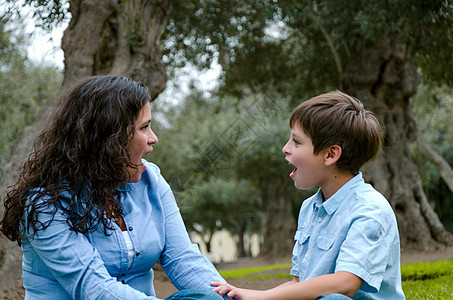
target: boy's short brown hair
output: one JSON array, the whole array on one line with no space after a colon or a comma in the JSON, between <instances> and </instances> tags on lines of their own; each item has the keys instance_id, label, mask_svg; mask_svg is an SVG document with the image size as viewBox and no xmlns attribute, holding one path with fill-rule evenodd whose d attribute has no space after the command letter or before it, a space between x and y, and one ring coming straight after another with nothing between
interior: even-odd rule
<instances>
[{"instance_id":1,"label":"boy's short brown hair","mask_svg":"<svg viewBox=\"0 0 453 300\"><path fill-rule=\"evenodd\" d=\"M334 145L339 145L342 149L342 153L336 164L339 170L351 172L354 175L358 173L360 168L367 162L371 160L378 154L381 144L382 134L382 130L378 121L372 112L366 110L361 102L357 99L339 91L333 91L315 97L303 102L295 108L291 115L290 122L291 129L296 125L301 126L304 133L310 137L314 147L314 154L318 154L322 150Z\"/></svg>"}]
</instances>

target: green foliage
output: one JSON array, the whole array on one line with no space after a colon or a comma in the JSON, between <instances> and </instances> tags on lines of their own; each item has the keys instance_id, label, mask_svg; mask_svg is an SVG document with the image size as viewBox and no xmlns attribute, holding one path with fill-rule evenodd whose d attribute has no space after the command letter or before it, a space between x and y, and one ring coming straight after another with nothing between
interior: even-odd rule
<instances>
[{"instance_id":1,"label":"green foliage","mask_svg":"<svg viewBox=\"0 0 453 300\"><path fill-rule=\"evenodd\" d=\"M258 186L265 181L274 185L276 176L289 180L290 168L283 158L282 147L286 143L290 130L287 119L289 115L288 109L284 106L276 103L277 96L261 95L245 97L241 99L233 97L214 97L208 100L201 92L193 89L183 102L175 105L161 103L162 98L153 103L154 129L160 140L149 158L160 166L164 175L170 183L181 208L184 219L188 228L209 235L220 226L236 236L240 236L247 232L255 232L260 228L261 208L261 192ZM300 202L301 196L287 199L294 199ZM296 190L290 187L288 191ZM235 217L231 218L232 211Z\"/></svg>"},{"instance_id":2,"label":"green foliage","mask_svg":"<svg viewBox=\"0 0 453 300\"><path fill-rule=\"evenodd\" d=\"M453 121L451 117L453 114L453 88L446 86L435 86L428 84L421 84L417 93L412 99L412 110L424 140L430 144L434 145L439 152L451 152L451 148L453 144Z\"/></svg>"},{"instance_id":3,"label":"green foliage","mask_svg":"<svg viewBox=\"0 0 453 300\"><path fill-rule=\"evenodd\" d=\"M184 102L175 105L159 103L160 99L153 104L153 115L155 120L153 125L156 133L161 139L150 156L151 160L160 166L164 175L171 185L182 212L187 227L204 235L210 235L221 227L227 229L234 235L243 235L245 229L252 230L257 227L259 220L259 192L246 180L236 179L232 166L239 155L236 150L234 141L226 137L225 130L230 128L234 113L234 107L230 107L228 102L219 102L217 98L208 100L194 86L192 92L187 96ZM235 211L235 218L230 217L229 211Z\"/></svg>"},{"instance_id":4,"label":"green foliage","mask_svg":"<svg viewBox=\"0 0 453 300\"><path fill-rule=\"evenodd\" d=\"M31 9L33 18L37 21L37 25L45 30L50 31L56 26L64 22L68 17L69 1L57 0L50 1L46 0L26 0L22 1L10 0L1 0L0 5L5 8L5 16L8 18L13 15L21 15L21 7L29 6Z\"/></svg>"},{"instance_id":5,"label":"green foliage","mask_svg":"<svg viewBox=\"0 0 453 300\"><path fill-rule=\"evenodd\" d=\"M304 86L301 82L310 77L311 68L309 63L314 57L313 44L308 45L306 38L297 32L283 33L287 27L275 28L282 23L278 15L279 7L272 1L258 1L254 0L240 1L230 1L212 0L210 1L191 2L177 1L173 2L169 14L169 23L164 43L164 61L171 70L189 63L202 68L208 68L214 60L221 64L223 71L222 81L224 88L222 92L238 96L250 90L254 92L263 92L276 91L283 95L288 94L302 96ZM306 80L307 84L318 84L317 77L311 75L311 80Z\"/></svg>"},{"instance_id":6,"label":"green foliage","mask_svg":"<svg viewBox=\"0 0 453 300\"><path fill-rule=\"evenodd\" d=\"M227 64L232 60L242 51L244 46L250 41L258 40L264 36L265 19L270 16L266 9L267 1L248 0L244 1L238 0L231 1L219 0L209 0L207 1L172 1L169 13L169 24L167 28L166 39L164 51L168 60L180 66L188 61L202 68L208 68L213 58L217 57L222 65Z\"/></svg>"},{"instance_id":7,"label":"green foliage","mask_svg":"<svg viewBox=\"0 0 453 300\"><path fill-rule=\"evenodd\" d=\"M62 78L62 74L54 66L38 65L28 59L26 55L25 48L27 44L27 37L22 34L19 30L14 31L7 31L4 24L0 24L0 34L1 38L0 45L0 149L0 166L8 161L13 143L24 127L32 123L37 116L40 106L47 100L53 97L59 89Z\"/></svg>"},{"instance_id":8,"label":"green foliage","mask_svg":"<svg viewBox=\"0 0 453 300\"><path fill-rule=\"evenodd\" d=\"M168 100L160 98L152 103L153 125L156 134L160 139L149 158L160 166L164 175L170 182L174 191L178 192L184 190L185 186L200 177L204 176L204 170L202 160L206 153L206 151L213 142L213 137L219 133L228 121L227 107L223 107L216 99L207 100L200 91L193 87L192 92L180 103L173 103ZM217 112L222 109L223 115Z\"/></svg>"},{"instance_id":9,"label":"green foliage","mask_svg":"<svg viewBox=\"0 0 453 300\"><path fill-rule=\"evenodd\" d=\"M350 59L366 49L379 48L387 42L406 46L417 54L416 61L425 79L434 82L453 84L453 7L450 1L431 0L427 1L399 0L370 2L361 0L345 1L330 0L318 1L258 1L254 0L238 1L207 0L203 1L174 1L169 12L169 23L164 43L164 60L171 69L190 63L201 68L208 68L214 60L218 62L223 68L222 81L223 93L238 95L248 90L263 92L274 91L290 97L294 103L314 94L341 87L342 74Z\"/></svg>"},{"instance_id":10,"label":"green foliage","mask_svg":"<svg viewBox=\"0 0 453 300\"><path fill-rule=\"evenodd\" d=\"M226 179L213 177L208 181L199 183L201 185L187 185L183 192L178 193L178 200L185 221L188 225L189 229L203 233L217 230L220 227L224 228L235 235L244 235L247 228L258 230L260 223L259 200L259 193L254 186L245 180ZM201 232L199 229L201 225Z\"/></svg>"}]
</instances>

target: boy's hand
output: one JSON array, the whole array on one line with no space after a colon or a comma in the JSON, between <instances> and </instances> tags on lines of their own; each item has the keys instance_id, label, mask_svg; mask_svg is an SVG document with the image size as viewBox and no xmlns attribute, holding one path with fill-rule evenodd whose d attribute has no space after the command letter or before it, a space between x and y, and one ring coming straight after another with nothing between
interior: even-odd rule
<instances>
[{"instance_id":1,"label":"boy's hand","mask_svg":"<svg viewBox=\"0 0 453 300\"><path fill-rule=\"evenodd\" d=\"M222 296L227 296L229 300L233 299L233 297L235 297L234 299L240 300L241 299L237 294L237 288L227 283L219 282L211 282L211 285L216 287L213 290L212 288L213 291L218 293Z\"/></svg>"},{"instance_id":2,"label":"boy's hand","mask_svg":"<svg viewBox=\"0 0 453 300\"><path fill-rule=\"evenodd\" d=\"M222 296L227 296L229 300L254 300L263 299L263 291L250 290L237 288L227 283L219 282L212 282L211 285L217 287L212 290L218 293Z\"/></svg>"}]
</instances>

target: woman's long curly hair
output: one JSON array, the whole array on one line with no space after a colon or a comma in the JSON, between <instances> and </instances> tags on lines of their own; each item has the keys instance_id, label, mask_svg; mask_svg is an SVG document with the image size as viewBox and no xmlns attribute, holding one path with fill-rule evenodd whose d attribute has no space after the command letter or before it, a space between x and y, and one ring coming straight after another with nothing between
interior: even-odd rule
<instances>
[{"instance_id":1,"label":"woman's long curly hair","mask_svg":"<svg viewBox=\"0 0 453 300\"><path fill-rule=\"evenodd\" d=\"M35 144L35 150L30 156L20 173L17 181L11 188L4 201L5 209L4 216L0 223L0 230L8 238L21 244L24 230L35 232L46 228L51 221L44 224L39 221L39 215L52 213L52 221L58 210L62 211L71 230L82 233L96 229L102 223L106 235L108 229L112 229L110 220L104 217L104 212L122 213L119 201L120 188L126 185L128 167L135 167L127 153L127 146L135 131L135 120L143 106L150 101L148 89L142 84L123 77L108 75L90 77L81 81L61 96L60 103L49 124L38 137ZM64 191L70 198L63 201L61 195Z\"/></svg>"}]
</instances>

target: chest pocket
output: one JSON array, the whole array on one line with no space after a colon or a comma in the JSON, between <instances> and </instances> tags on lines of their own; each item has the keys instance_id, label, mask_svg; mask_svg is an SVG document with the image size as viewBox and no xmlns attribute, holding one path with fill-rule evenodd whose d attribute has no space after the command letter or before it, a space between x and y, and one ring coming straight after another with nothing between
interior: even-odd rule
<instances>
[{"instance_id":1,"label":"chest pocket","mask_svg":"<svg viewBox=\"0 0 453 300\"><path fill-rule=\"evenodd\" d=\"M294 239L298 244L302 244L306 242L310 236L310 235L306 230L302 229L298 229L295 234Z\"/></svg>"},{"instance_id":2,"label":"chest pocket","mask_svg":"<svg viewBox=\"0 0 453 300\"><path fill-rule=\"evenodd\" d=\"M295 243L293 250L293 255L299 255L302 248L300 247L303 247L303 244L306 244L310 236L310 235L306 230L302 229L297 229L297 230L294 237Z\"/></svg>"},{"instance_id":3,"label":"chest pocket","mask_svg":"<svg viewBox=\"0 0 453 300\"><path fill-rule=\"evenodd\" d=\"M334 237L326 234L321 234L316 237L316 245L317 245L319 249L326 251L330 249L332 246L334 242Z\"/></svg>"}]
</instances>

